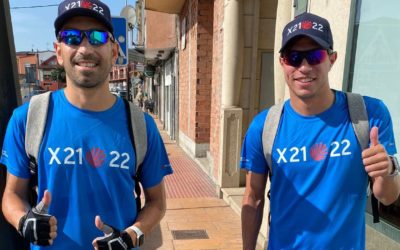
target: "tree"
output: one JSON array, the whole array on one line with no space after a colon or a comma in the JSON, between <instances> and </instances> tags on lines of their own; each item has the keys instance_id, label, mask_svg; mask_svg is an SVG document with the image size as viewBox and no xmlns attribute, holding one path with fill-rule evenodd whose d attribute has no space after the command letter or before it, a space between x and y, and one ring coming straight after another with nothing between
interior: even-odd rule
<instances>
[{"instance_id":1,"label":"tree","mask_svg":"<svg viewBox=\"0 0 400 250\"><path fill-rule=\"evenodd\" d=\"M52 80L57 81L59 83L65 83L66 81L66 74L64 68L60 67L55 68L57 69L52 70L51 75Z\"/></svg>"}]
</instances>

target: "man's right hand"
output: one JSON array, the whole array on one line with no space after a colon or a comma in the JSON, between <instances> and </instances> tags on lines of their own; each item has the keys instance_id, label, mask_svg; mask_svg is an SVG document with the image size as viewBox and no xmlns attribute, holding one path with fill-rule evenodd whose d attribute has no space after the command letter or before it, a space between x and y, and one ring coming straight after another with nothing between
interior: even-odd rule
<instances>
[{"instance_id":1,"label":"man's right hand","mask_svg":"<svg viewBox=\"0 0 400 250\"><path fill-rule=\"evenodd\" d=\"M51 194L46 190L42 199L39 203L20 219L18 229L19 233L27 240L33 244L43 246L52 245L54 240L57 235L57 221L55 217L48 214L48 207L51 201Z\"/></svg>"},{"instance_id":2,"label":"man's right hand","mask_svg":"<svg viewBox=\"0 0 400 250\"><path fill-rule=\"evenodd\" d=\"M101 220L100 216L95 216L95 223L96 227L104 233L104 237L98 237L93 240L92 244L95 250L125 250L132 249L134 246L131 238L125 230L121 231L111 226L106 224Z\"/></svg>"}]
</instances>

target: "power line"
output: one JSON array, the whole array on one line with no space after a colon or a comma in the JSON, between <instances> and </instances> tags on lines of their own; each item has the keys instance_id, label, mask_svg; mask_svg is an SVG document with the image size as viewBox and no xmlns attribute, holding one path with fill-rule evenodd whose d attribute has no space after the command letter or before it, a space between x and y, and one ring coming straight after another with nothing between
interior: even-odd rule
<instances>
[{"instance_id":1,"label":"power line","mask_svg":"<svg viewBox=\"0 0 400 250\"><path fill-rule=\"evenodd\" d=\"M10 9L26 9L37 8L52 7L58 6L58 4L52 4L48 5L44 5L30 6L26 6L14 7L10 7Z\"/></svg>"}]
</instances>

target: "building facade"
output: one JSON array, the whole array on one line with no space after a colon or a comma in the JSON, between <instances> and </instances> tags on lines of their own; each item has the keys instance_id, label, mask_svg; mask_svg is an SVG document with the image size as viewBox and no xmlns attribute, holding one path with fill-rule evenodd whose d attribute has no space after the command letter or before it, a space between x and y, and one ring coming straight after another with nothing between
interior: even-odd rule
<instances>
[{"instance_id":1,"label":"building facade","mask_svg":"<svg viewBox=\"0 0 400 250\"><path fill-rule=\"evenodd\" d=\"M157 115L171 139L175 140L178 136L178 120L177 116L178 112L178 65L177 42L177 15L166 12L161 12L155 11L150 8L143 11L138 21L138 26L142 29L138 33L138 49L143 51L145 59L143 73L143 84L139 86L149 102L154 104L153 112ZM142 3L137 3L136 8L144 6ZM168 6L170 3L162 3L162 4ZM155 2L156 5L162 2Z\"/></svg>"},{"instance_id":2,"label":"building facade","mask_svg":"<svg viewBox=\"0 0 400 250\"><path fill-rule=\"evenodd\" d=\"M55 53L54 51L23 51L19 52L16 52L17 62L17 68L19 76L19 84L20 82L22 101L23 103L29 100L31 96L35 95L48 90L55 90L63 87L64 83L55 81L51 79L51 74L53 70L57 68L57 63Z\"/></svg>"},{"instance_id":3,"label":"building facade","mask_svg":"<svg viewBox=\"0 0 400 250\"><path fill-rule=\"evenodd\" d=\"M38 72L41 89L48 91L54 91L62 88L65 87L65 82L63 78L65 78L65 74L64 73L64 77L59 77L59 79L53 79L53 71L57 69L61 69L57 61L56 55L51 56L45 60L39 60L40 63L38 68Z\"/></svg>"},{"instance_id":4,"label":"building facade","mask_svg":"<svg viewBox=\"0 0 400 250\"><path fill-rule=\"evenodd\" d=\"M129 72L129 68L133 67L133 65L129 64L127 65L121 65L113 66L109 74L110 74L109 79L110 79L109 84L109 88L111 92L122 97L124 97L128 98L128 92L129 88L128 84L130 80L128 72Z\"/></svg>"},{"instance_id":5,"label":"building facade","mask_svg":"<svg viewBox=\"0 0 400 250\"><path fill-rule=\"evenodd\" d=\"M36 70L38 65L38 56L36 52L25 52L21 51L16 53L17 61L17 66L20 82L20 83L31 82L32 84L35 83L36 79L38 79L38 75Z\"/></svg>"}]
</instances>

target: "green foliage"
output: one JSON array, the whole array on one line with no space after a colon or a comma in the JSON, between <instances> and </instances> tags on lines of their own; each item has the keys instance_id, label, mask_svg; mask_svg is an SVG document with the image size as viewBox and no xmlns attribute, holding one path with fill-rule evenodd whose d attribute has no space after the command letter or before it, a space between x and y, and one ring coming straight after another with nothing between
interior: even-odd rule
<instances>
[{"instance_id":1,"label":"green foliage","mask_svg":"<svg viewBox=\"0 0 400 250\"><path fill-rule=\"evenodd\" d=\"M60 67L57 68L53 70L52 69L51 76L52 80L59 82L61 82L65 83L66 81L66 76L64 68Z\"/></svg>"}]
</instances>

